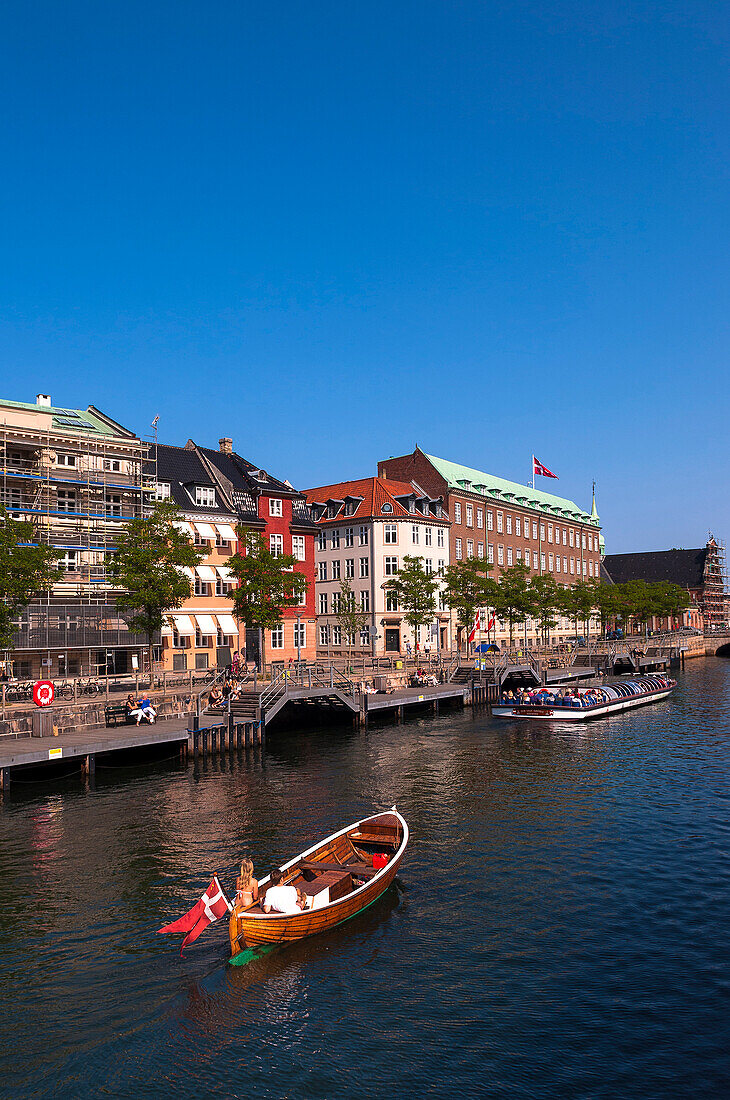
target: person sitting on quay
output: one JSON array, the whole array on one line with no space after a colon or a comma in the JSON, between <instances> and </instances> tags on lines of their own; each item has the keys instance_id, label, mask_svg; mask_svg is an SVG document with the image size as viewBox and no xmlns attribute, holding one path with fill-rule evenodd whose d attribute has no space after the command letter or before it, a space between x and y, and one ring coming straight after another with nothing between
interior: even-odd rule
<instances>
[{"instance_id":1,"label":"person sitting on quay","mask_svg":"<svg viewBox=\"0 0 730 1100\"><path fill-rule=\"evenodd\" d=\"M209 692L208 701L208 707L217 707L222 705L223 697L221 689L218 685L214 685Z\"/></svg>"},{"instance_id":2,"label":"person sitting on quay","mask_svg":"<svg viewBox=\"0 0 730 1100\"><path fill-rule=\"evenodd\" d=\"M142 714L137 701L130 692L125 703L125 712L127 720L134 719L139 726L142 718Z\"/></svg>"},{"instance_id":3,"label":"person sitting on quay","mask_svg":"<svg viewBox=\"0 0 730 1100\"><path fill-rule=\"evenodd\" d=\"M284 914L295 914L305 907L301 900L304 896L292 885L282 885L282 872L278 869L271 871L270 880L272 885L268 887L262 905L264 913L268 914L272 911Z\"/></svg>"},{"instance_id":4,"label":"person sitting on quay","mask_svg":"<svg viewBox=\"0 0 730 1100\"><path fill-rule=\"evenodd\" d=\"M153 707L149 698L146 696L140 699L138 704L142 715L149 723L154 723L156 718L156 712Z\"/></svg>"}]
</instances>

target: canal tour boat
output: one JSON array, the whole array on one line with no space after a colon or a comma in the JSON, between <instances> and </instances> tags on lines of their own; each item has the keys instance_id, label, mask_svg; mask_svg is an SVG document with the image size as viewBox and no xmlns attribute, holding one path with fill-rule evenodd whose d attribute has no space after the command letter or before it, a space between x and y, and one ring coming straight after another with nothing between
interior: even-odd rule
<instances>
[{"instance_id":1,"label":"canal tour boat","mask_svg":"<svg viewBox=\"0 0 730 1100\"><path fill-rule=\"evenodd\" d=\"M500 697L500 702L492 707L492 715L501 718L524 719L530 720L583 722L621 711L657 702L669 696L676 686L676 681L662 675L652 675L629 680L583 688L542 688L532 693L528 702L520 693L514 698Z\"/></svg>"},{"instance_id":2,"label":"canal tour boat","mask_svg":"<svg viewBox=\"0 0 730 1100\"><path fill-rule=\"evenodd\" d=\"M393 882L408 844L409 830L405 820L394 806L391 811L364 818L320 841L282 866L282 884L293 886L306 896L306 908L293 914L265 913L262 907L270 880L269 876L259 881L259 899L250 906L234 905L229 917L230 963L238 966L250 960L254 951L289 943L332 928L354 916L378 900Z\"/></svg>"}]
</instances>

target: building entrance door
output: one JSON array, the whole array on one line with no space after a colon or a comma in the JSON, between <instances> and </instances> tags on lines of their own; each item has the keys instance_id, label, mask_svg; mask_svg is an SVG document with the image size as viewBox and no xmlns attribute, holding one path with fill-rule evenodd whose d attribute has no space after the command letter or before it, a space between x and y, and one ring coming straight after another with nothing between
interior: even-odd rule
<instances>
[{"instance_id":1,"label":"building entrance door","mask_svg":"<svg viewBox=\"0 0 730 1100\"><path fill-rule=\"evenodd\" d=\"M385 648L386 652L400 652L400 631L396 628L385 628Z\"/></svg>"},{"instance_id":2,"label":"building entrance door","mask_svg":"<svg viewBox=\"0 0 730 1100\"><path fill-rule=\"evenodd\" d=\"M445 651L447 644L447 627L440 627L440 649Z\"/></svg>"}]
</instances>

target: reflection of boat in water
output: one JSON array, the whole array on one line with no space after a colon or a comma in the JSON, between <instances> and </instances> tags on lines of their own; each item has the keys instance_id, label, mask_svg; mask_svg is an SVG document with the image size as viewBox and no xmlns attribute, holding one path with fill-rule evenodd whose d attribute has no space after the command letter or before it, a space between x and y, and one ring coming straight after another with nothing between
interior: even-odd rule
<instances>
[{"instance_id":1,"label":"reflection of boat in water","mask_svg":"<svg viewBox=\"0 0 730 1100\"><path fill-rule=\"evenodd\" d=\"M493 706L492 713L494 717L551 721L585 721L656 702L667 697L676 686L676 681L664 676L654 675L617 683L565 690L544 688L534 693L529 701L523 701L520 697L507 700L503 697L498 704Z\"/></svg>"},{"instance_id":2,"label":"reflection of boat in water","mask_svg":"<svg viewBox=\"0 0 730 1100\"><path fill-rule=\"evenodd\" d=\"M404 819L393 806L392 811L371 816L354 823L316 844L282 866L282 882L299 890L307 897L307 908L292 914L266 913L262 908L270 881L268 877L259 881L259 900L250 906L235 905L230 915L229 930L233 964L238 965L251 959L250 948L271 947L296 941L334 927L370 906L387 890L396 875L409 839L409 829Z\"/></svg>"}]
</instances>

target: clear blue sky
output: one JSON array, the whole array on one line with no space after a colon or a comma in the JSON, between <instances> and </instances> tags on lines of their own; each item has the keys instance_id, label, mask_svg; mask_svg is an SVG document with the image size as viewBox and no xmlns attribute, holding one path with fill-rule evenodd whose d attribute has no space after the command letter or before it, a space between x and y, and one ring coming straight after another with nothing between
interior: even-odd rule
<instances>
[{"instance_id":1,"label":"clear blue sky","mask_svg":"<svg viewBox=\"0 0 730 1100\"><path fill-rule=\"evenodd\" d=\"M604 2L318 2L46 2L5 5L0 22L2 104L1 393L18 400L49 391L56 405L97 405L143 435L159 413L161 441L211 444L230 434L241 454L301 487L373 473L378 459L415 446L515 480L528 480L531 451L561 476L543 485L588 506L594 476L609 551L699 545L708 529L730 537L727 476L729 227L729 8L715 0Z\"/></svg>"}]
</instances>

